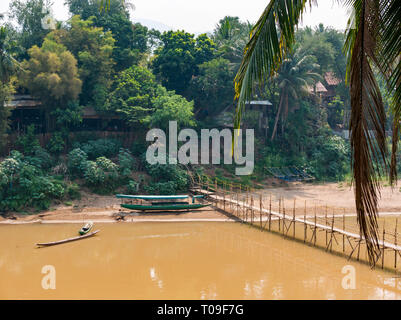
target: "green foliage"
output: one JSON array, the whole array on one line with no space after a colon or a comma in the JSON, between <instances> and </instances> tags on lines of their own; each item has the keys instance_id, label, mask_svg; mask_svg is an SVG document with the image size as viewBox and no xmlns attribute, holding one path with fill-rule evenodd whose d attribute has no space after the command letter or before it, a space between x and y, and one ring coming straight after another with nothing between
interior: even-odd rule
<instances>
[{"instance_id":1,"label":"green foliage","mask_svg":"<svg viewBox=\"0 0 401 320\"><path fill-rule=\"evenodd\" d=\"M53 160L51 156L46 150L39 146L35 146L31 155L32 156L25 156L25 161L33 165L38 168L45 170L49 170L52 166L53 164Z\"/></svg>"},{"instance_id":2,"label":"green foliage","mask_svg":"<svg viewBox=\"0 0 401 320\"><path fill-rule=\"evenodd\" d=\"M76 184L74 183L72 183L68 185L67 184L66 193L71 200L77 200L81 199L80 187Z\"/></svg>"},{"instance_id":3,"label":"green foliage","mask_svg":"<svg viewBox=\"0 0 401 320\"><path fill-rule=\"evenodd\" d=\"M148 173L152 178L152 182L147 186L143 189L149 193L160 194L173 194L177 192L184 191L187 189L189 182L189 177L186 171L182 169L177 165L165 164L164 165L160 164L151 165L147 163L146 165L146 169Z\"/></svg>"},{"instance_id":4,"label":"green foliage","mask_svg":"<svg viewBox=\"0 0 401 320\"><path fill-rule=\"evenodd\" d=\"M153 61L153 67L155 72L159 77L163 85L169 90L174 90L179 94L185 95L186 90L193 75L197 74L197 65L201 64L213 58L215 54L215 44L205 34L201 35L195 40L194 35L183 31L168 31L161 34L161 40L163 45L156 50L156 57Z\"/></svg>"},{"instance_id":5,"label":"green foliage","mask_svg":"<svg viewBox=\"0 0 401 320\"><path fill-rule=\"evenodd\" d=\"M7 142L7 131L9 128L9 123L8 119L10 115L10 111L6 106L5 108L5 103L9 100L11 96L14 91L14 88L11 82L10 83L6 83L0 82L0 153L2 152Z\"/></svg>"},{"instance_id":6,"label":"green foliage","mask_svg":"<svg viewBox=\"0 0 401 320\"><path fill-rule=\"evenodd\" d=\"M133 180L129 180L127 187L127 192L128 190L129 194L133 194L137 193L137 192L139 188L139 183Z\"/></svg>"},{"instance_id":7,"label":"green foliage","mask_svg":"<svg viewBox=\"0 0 401 320\"><path fill-rule=\"evenodd\" d=\"M17 23L21 30L21 32L17 34L19 43L22 49L20 53L20 58L27 58L27 51L35 45L40 46L45 36L48 34L49 30L42 27L42 20L48 13L51 7L51 0L12 0L9 7L10 18Z\"/></svg>"},{"instance_id":8,"label":"green foliage","mask_svg":"<svg viewBox=\"0 0 401 320\"><path fill-rule=\"evenodd\" d=\"M195 105L198 110L200 110L201 115L208 115L212 116L217 114L233 102L234 92L233 81L235 73L230 66L229 60L222 58L217 58L210 61L205 62L199 66L199 74L191 79L191 96L195 101Z\"/></svg>"},{"instance_id":9,"label":"green foliage","mask_svg":"<svg viewBox=\"0 0 401 320\"><path fill-rule=\"evenodd\" d=\"M103 106L111 83L114 62L112 56L115 40L110 31L104 31L103 28L95 27L93 17L83 20L76 15L70 19L70 29L62 29L53 31L46 39L51 39L55 42L65 46L77 58L80 77L83 83L82 90L80 97L80 105L86 106L90 105L94 107L98 110L103 110Z\"/></svg>"},{"instance_id":10,"label":"green foliage","mask_svg":"<svg viewBox=\"0 0 401 320\"><path fill-rule=\"evenodd\" d=\"M87 154L88 159L93 160L103 156L106 157L114 157L118 153L120 149L122 144L120 140L114 139L100 139L96 140L90 140L84 143L74 143L73 146L75 148L79 148Z\"/></svg>"},{"instance_id":11,"label":"green foliage","mask_svg":"<svg viewBox=\"0 0 401 320\"><path fill-rule=\"evenodd\" d=\"M132 174L131 173L134 168L136 163L134 158L129 151L129 150L124 149L120 149L118 156L119 167L120 175L124 177L128 177Z\"/></svg>"},{"instance_id":12,"label":"green foliage","mask_svg":"<svg viewBox=\"0 0 401 320\"><path fill-rule=\"evenodd\" d=\"M156 128L160 128L166 130L168 129L169 121L176 121L179 128L186 126L194 126L195 124L194 116L193 111L193 102L189 102L183 97L177 94L173 91L167 91L163 86L159 86L157 90L156 97L152 101L153 107L154 105L154 110L150 116L149 115L145 121L151 127Z\"/></svg>"},{"instance_id":13,"label":"green foliage","mask_svg":"<svg viewBox=\"0 0 401 320\"><path fill-rule=\"evenodd\" d=\"M54 132L47 146L48 151L55 155L59 155L65 148L65 142L61 132Z\"/></svg>"},{"instance_id":14,"label":"green foliage","mask_svg":"<svg viewBox=\"0 0 401 320\"><path fill-rule=\"evenodd\" d=\"M29 163L29 159L25 159L21 153L13 151L10 157L6 158L0 165L0 211L16 211L31 207L42 210L46 209L50 206L52 199L62 199L65 194L65 186L64 182L48 176L38 167Z\"/></svg>"},{"instance_id":15,"label":"green foliage","mask_svg":"<svg viewBox=\"0 0 401 320\"><path fill-rule=\"evenodd\" d=\"M108 159L104 157L98 157L95 162L93 161L87 161L85 167L84 176L86 184L94 191L98 193L105 193L112 192L118 186L119 178L118 170L118 166Z\"/></svg>"},{"instance_id":16,"label":"green foliage","mask_svg":"<svg viewBox=\"0 0 401 320\"><path fill-rule=\"evenodd\" d=\"M320 147L315 149L312 156L312 160L310 164L310 169L316 178L322 180L324 179L329 180L340 180L344 179L345 175L349 170L350 162L350 154L349 147L341 137L332 135L332 136L321 137L318 141Z\"/></svg>"},{"instance_id":17,"label":"green foliage","mask_svg":"<svg viewBox=\"0 0 401 320\"><path fill-rule=\"evenodd\" d=\"M33 153L35 149L36 148L40 146L38 138L36 137L35 130L35 126L36 125L32 124L27 127L27 132L23 135L19 137L16 143L22 150L25 154L29 155L33 154Z\"/></svg>"},{"instance_id":18,"label":"green foliage","mask_svg":"<svg viewBox=\"0 0 401 320\"><path fill-rule=\"evenodd\" d=\"M142 123L152 110L153 109L152 100L155 97L157 86L155 79L151 72L145 68L137 66L132 66L132 67L120 73L117 77L111 93L106 104L107 110L116 112L122 115L124 118L133 123Z\"/></svg>"},{"instance_id":19,"label":"green foliage","mask_svg":"<svg viewBox=\"0 0 401 320\"><path fill-rule=\"evenodd\" d=\"M85 0L67 0L66 2L72 15L80 15L82 19L86 20L93 16L93 26L102 28L107 31L111 31L115 40L115 47L113 50L112 58L116 63L115 70L120 71L129 67L133 64L137 63L141 57L142 53L147 52L147 28L137 23L133 25L130 20L129 13L127 9L120 0L110 0L110 6L106 12L99 10L99 1Z\"/></svg>"},{"instance_id":20,"label":"green foliage","mask_svg":"<svg viewBox=\"0 0 401 320\"><path fill-rule=\"evenodd\" d=\"M67 166L70 173L71 174L76 176L81 174L85 171L87 159L88 159L88 156L86 152L79 148L74 148L68 155Z\"/></svg>"}]
</instances>

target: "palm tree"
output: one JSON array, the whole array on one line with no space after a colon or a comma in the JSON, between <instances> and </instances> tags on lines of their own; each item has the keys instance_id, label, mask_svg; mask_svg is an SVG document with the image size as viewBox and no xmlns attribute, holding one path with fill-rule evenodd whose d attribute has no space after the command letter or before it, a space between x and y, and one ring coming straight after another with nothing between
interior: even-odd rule
<instances>
[{"instance_id":1,"label":"palm tree","mask_svg":"<svg viewBox=\"0 0 401 320\"><path fill-rule=\"evenodd\" d=\"M8 29L2 25L0 28L0 79L3 83L7 83L10 78L10 74L14 71L16 67L19 67L19 62L13 57L12 50L16 47L16 43L10 39Z\"/></svg>"},{"instance_id":2,"label":"palm tree","mask_svg":"<svg viewBox=\"0 0 401 320\"><path fill-rule=\"evenodd\" d=\"M282 120L282 128L284 129L286 118L287 120L288 113L294 111L298 106L297 101L300 95L309 95L309 86L313 84L317 80L321 78L319 74L313 71L318 69L319 65L315 63L315 58L310 55L302 55L298 49L292 55L284 59L280 70L275 77L275 81L278 83L278 87L280 90L280 99L271 140L275 138L280 117Z\"/></svg>"},{"instance_id":3,"label":"palm tree","mask_svg":"<svg viewBox=\"0 0 401 320\"><path fill-rule=\"evenodd\" d=\"M238 17L233 17L227 16L220 20L215 29L212 36L213 41L218 45L216 46L224 52L223 57L227 59L231 62L232 68L237 71L242 59L243 50L249 38L249 34L252 29L252 25L248 22L244 23L240 21Z\"/></svg>"},{"instance_id":4,"label":"palm tree","mask_svg":"<svg viewBox=\"0 0 401 320\"><path fill-rule=\"evenodd\" d=\"M351 103L351 119L350 123L353 175L357 218L361 234L366 240L370 264L374 265L379 255L377 214L380 191L379 176L384 172L388 172L388 164L386 160L385 126L386 116L380 92L372 69L376 68L386 81L388 90L393 95L392 108L394 119L392 160L390 166L390 179L392 183L396 178L395 157L401 113L401 34L400 30L401 16L401 6L398 0L341 0L346 5L352 9L353 14L348 22L346 42L344 48L348 58L347 81L350 85ZM242 63L235 79L235 90L238 101L234 127L239 128L246 101L252 98L254 84L274 75L294 42L295 29L308 5L312 7L316 0L271 0L250 33L250 39L245 48ZM373 136L369 134L370 129L374 132Z\"/></svg>"}]
</instances>

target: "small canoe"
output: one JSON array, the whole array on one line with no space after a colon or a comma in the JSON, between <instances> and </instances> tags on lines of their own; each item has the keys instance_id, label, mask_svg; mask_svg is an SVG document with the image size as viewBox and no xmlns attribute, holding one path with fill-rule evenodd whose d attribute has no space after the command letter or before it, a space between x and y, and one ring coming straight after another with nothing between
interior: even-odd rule
<instances>
[{"instance_id":1,"label":"small canoe","mask_svg":"<svg viewBox=\"0 0 401 320\"><path fill-rule=\"evenodd\" d=\"M84 239L90 237L91 237L99 232L100 232L100 230L96 230L96 231L89 233L88 233L84 235L58 241L45 243L37 243L36 245L40 247L45 246L51 246L61 244L78 240Z\"/></svg>"},{"instance_id":2,"label":"small canoe","mask_svg":"<svg viewBox=\"0 0 401 320\"><path fill-rule=\"evenodd\" d=\"M92 228L93 226L93 222L91 221L87 223L79 230L79 234L82 235L84 235L88 233Z\"/></svg>"},{"instance_id":3,"label":"small canoe","mask_svg":"<svg viewBox=\"0 0 401 320\"><path fill-rule=\"evenodd\" d=\"M150 210L155 211L155 210L159 211L178 210L186 210L197 209L205 207L211 205L209 204L168 204L164 203L166 204L158 204L160 205L154 204L150 205L132 204L121 204L121 207L124 208L132 210L136 210L145 211Z\"/></svg>"}]
</instances>

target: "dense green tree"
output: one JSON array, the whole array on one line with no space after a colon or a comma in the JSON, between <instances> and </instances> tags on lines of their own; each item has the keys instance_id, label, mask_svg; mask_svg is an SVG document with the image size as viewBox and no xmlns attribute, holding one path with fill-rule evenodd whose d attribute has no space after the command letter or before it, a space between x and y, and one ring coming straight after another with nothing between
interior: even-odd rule
<instances>
[{"instance_id":1,"label":"dense green tree","mask_svg":"<svg viewBox=\"0 0 401 320\"><path fill-rule=\"evenodd\" d=\"M19 64L15 59L13 55L13 50L15 46L15 42L10 40L8 27L1 26L0 29L0 153L7 142L6 135L8 127L8 120L10 113L9 109L6 106L6 102L10 99L11 95L14 91L14 81L11 80L11 75L16 68Z\"/></svg>"},{"instance_id":2,"label":"dense green tree","mask_svg":"<svg viewBox=\"0 0 401 320\"><path fill-rule=\"evenodd\" d=\"M238 66L242 59L243 51L248 40L249 36L252 26L249 22L241 22L238 17L227 16L220 20L213 32L212 37L218 48L223 57L227 59L231 62Z\"/></svg>"},{"instance_id":3,"label":"dense green tree","mask_svg":"<svg viewBox=\"0 0 401 320\"><path fill-rule=\"evenodd\" d=\"M153 109L152 99L156 96L157 83L153 74L148 69L137 66L132 66L132 67L123 71L117 75L113 87L113 89L108 98L106 105L107 110L110 111L119 113L126 119L132 123L142 123Z\"/></svg>"},{"instance_id":4,"label":"dense green tree","mask_svg":"<svg viewBox=\"0 0 401 320\"><path fill-rule=\"evenodd\" d=\"M41 48L34 46L28 51L30 58L28 61L24 61L23 66L23 71L21 75L21 81L23 86L29 89L32 95L41 99L46 111L48 130L50 125L50 112L59 108L66 109L69 102L76 100L81 91L81 87L82 83L78 76L77 62L72 53L68 51L64 45L57 43L49 38L45 38Z\"/></svg>"},{"instance_id":5,"label":"dense green tree","mask_svg":"<svg viewBox=\"0 0 401 320\"><path fill-rule=\"evenodd\" d=\"M115 0L110 0L110 6L105 10L99 10L99 1L95 0L67 0L66 2L69 7L70 11L73 15L80 15L83 20L92 19L94 26L101 27L106 31L112 32L113 37L116 41L112 57L116 63L115 70L120 71L138 62L141 58L143 53L147 52L147 44L144 40L147 35L147 28L138 23L134 25L131 23L128 9L131 3L125 1Z\"/></svg>"},{"instance_id":6,"label":"dense green tree","mask_svg":"<svg viewBox=\"0 0 401 320\"><path fill-rule=\"evenodd\" d=\"M167 131L169 127L169 121L176 121L179 128L186 127L190 127L195 125L193 110L194 105L193 101L189 102L183 97L177 94L173 91L167 91L163 86L158 86L155 97L152 100L154 111L147 117L146 121L150 127L163 129Z\"/></svg>"},{"instance_id":7,"label":"dense green tree","mask_svg":"<svg viewBox=\"0 0 401 320\"><path fill-rule=\"evenodd\" d=\"M198 113L200 117L216 115L229 105L233 103L234 90L233 85L233 81L235 73L230 64L229 60L222 58L218 58L205 62L199 66L199 74L191 79L191 87L190 85L191 96L195 101L196 112Z\"/></svg>"},{"instance_id":8,"label":"dense green tree","mask_svg":"<svg viewBox=\"0 0 401 320\"><path fill-rule=\"evenodd\" d=\"M48 38L62 44L77 57L80 77L83 83L80 98L80 105L86 106L90 105L98 110L102 110L109 90L112 82L113 70L114 63L112 55L115 42L110 31L106 32L100 27L94 27L92 17L87 20L83 20L78 16L73 16L70 21L70 28L57 30L48 35Z\"/></svg>"},{"instance_id":9,"label":"dense green tree","mask_svg":"<svg viewBox=\"0 0 401 320\"><path fill-rule=\"evenodd\" d=\"M213 58L215 53L215 45L206 35L202 34L195 40L194 35L183 31L168 31L161 35L162 46L155 51L156 57L153 61L153 66L155 74L159 77L163 85L169 90L175 90L176 92L185 96L186 90L193 75L197 75L197 66Z\"/></svg>"},{"instance_id":10,"label":"dense green tree","mask_svg":"<svg viewBox=\"0 0 401 320\"><path fill-rule=\"evenodd\" d=\"M49 14L51 7L51 0L12 0L9 7L9 16L17 23L18 41L22 48L21 58L28 58L28 50L35 45L40 46L42 43L44 38L51 30L43 27L42 23L44 18Z\"/></svg>"}]
</instances>

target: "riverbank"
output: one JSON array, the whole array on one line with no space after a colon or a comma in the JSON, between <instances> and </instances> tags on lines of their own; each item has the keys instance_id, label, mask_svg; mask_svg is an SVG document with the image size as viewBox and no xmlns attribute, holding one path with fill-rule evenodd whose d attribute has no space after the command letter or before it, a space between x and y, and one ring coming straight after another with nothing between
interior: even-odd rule
<instances>
[{"instance_id":1,"label":"riverbank","mask_svg":"<svg viewBox=\"0 0 401 320\"><path fill-rule=\"evenodd\" d=\"M190 212L166 212L132 213L128 210L121 211L120 200L112 196L105 196L83 193L81 199L67 204L63 203L53 206L49 211L31 214L12 213L5 217L0 216L0 223L5 224L42 223L66 223L71 222L78 223L89 220L106 223L121 221L122 212L124 214L124 221L131 222L160 221L232 221L230 217L210 207ZM292 210L295 202L296 214L304 214L306 208L307 214L313 214L316 206L321 208L327 206L329 215L333 212L341 214L353 215L355 211L354 196L353 189L343 184L334 183L318 184L309 184L296 183L285 186L257 190L258 194L262 193L264 198L264 207L268 209L270 194L274 203L280 198L284 200L287 210ZM398 188L383 187L379 204L379 211L384 215L401 212L401 193Z\"/></svg>"}]
</instances>

